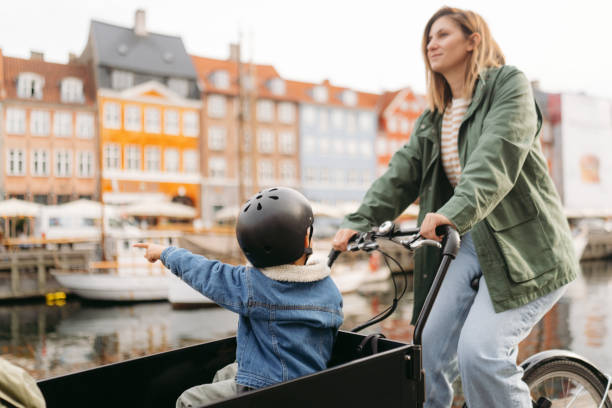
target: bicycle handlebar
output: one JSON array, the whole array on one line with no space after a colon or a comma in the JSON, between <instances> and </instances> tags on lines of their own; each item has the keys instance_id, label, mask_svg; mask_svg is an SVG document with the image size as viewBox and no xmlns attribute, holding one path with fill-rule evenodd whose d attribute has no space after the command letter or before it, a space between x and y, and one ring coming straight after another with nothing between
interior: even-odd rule
<instances>
[{"instance_id":1,"label":"bicycle handlebar","mask_svg":"<svg viewBox=\"0 0 612 408\"><path fill-rule=\"evenodd\" d=\"M442 249L443 255L449 255L454 259L458 253L460 240L457 232L450 225L440 226L436 228L436 234L443 237L444 246L436 241L422 238L419 233L420 229L415 227L407 228L401 228L389 220L369 231L355 234L349 240L347 251L354 251L363 250L367 252L378 249L378 243L375 241L380 238L395 242L410 250L415 250L423 246L434 246ZM342 251L332 249L328 256L328 266L331 267ZM401 238L409 237L409 239L401 239Z\"/></svg>"}]
</instances>

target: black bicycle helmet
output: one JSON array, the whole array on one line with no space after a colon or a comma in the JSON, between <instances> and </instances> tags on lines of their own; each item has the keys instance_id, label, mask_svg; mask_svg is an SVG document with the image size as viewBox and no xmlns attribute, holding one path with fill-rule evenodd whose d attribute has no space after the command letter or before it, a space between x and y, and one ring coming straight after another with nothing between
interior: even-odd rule
<instances>
[{"instance_id":1,"label":"black bicycle helmet","mask_svg":"<svg viewBox=\"0 0 612 408\"><path fill-rule=\"evenodd\" d=\"M237 221L236 232L238 242L247 259L256 267L267 267L292 263L305 254L310 255L313 250L304 247L304 239L309 228L311 238L314 217L311 206L306 198L299 192L290 188L282 187L275 187L259 192L249 199L242 207Z\"/></svg>"}]
</instances>

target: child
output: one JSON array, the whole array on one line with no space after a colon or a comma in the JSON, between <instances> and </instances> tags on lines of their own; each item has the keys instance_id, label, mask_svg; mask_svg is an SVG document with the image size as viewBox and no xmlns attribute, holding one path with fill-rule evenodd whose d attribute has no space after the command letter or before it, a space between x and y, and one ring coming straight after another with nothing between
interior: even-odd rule
<instances>
[{"instance_id":1,"label":"child","mask_svg":"<svg viewBox=\"0 0 612 408\"><path fill-rule=\"evenodd\" d=\"M223 307L240 314L237 335L236 363L219 370L213 383L190 388L177 399L177 408L200 406L234 396L243 391L267 386L325 369L331 355L336 333L343 320L341 294L329 276L331 270L323 263L305 263L312 252L313 213L310 205L305 197L294 189L278 187L258 193L245 203L239 214L236 227L237 240L245 256L253 266L233 266L192 254L187 250L148 243L134 244L147 250L145 256L151 263L160 259L165 266L191 286Z\"/></svg>"}]
</instances>

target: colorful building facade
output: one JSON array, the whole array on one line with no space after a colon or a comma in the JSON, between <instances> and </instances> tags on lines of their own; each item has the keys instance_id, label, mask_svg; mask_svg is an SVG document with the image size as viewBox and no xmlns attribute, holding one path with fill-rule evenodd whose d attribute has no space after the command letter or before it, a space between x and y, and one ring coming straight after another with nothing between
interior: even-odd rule
<instances>
[{"instance_id":1,"label":"colorful building facade","mask_svg":"<svg viewBox=\"0 0 612 408\"><path fill-rule=\"evenodd\" d=\"M0 151L2 167L0 174L0 198L17 198L44 204L58 204L81 198L95 199L98 195L98 155L95 89L90 65L73 62L66 64L46 62L42 53L32 52L30 59L7 57L0 52L0 69L2 85L0 92L2 99L0 138Z\"/></svg>"}]
</instances>

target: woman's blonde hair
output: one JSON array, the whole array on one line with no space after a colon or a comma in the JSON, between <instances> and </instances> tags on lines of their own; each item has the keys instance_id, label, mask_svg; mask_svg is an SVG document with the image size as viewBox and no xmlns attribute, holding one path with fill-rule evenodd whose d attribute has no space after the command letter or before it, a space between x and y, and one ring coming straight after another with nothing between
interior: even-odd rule
<instances>
[{"instance_id":1,"label":"woman's blonde hair","mask_svg":"<svg viewBox=\"0 0 612 408\"><path fill-rule=\"evenodd\" d=\"M442 17L447 16L460 26L466 38L475 33L480 34L480 41L471 53L468 59L464 82L464 95L455 95L455 97L471 97L479 74L488 67L498 67L505 64L505 58L499 46L493 38L486 22L480 15L471 11L448 7L442 7L430 18L425 27L422 42L422 51L425 62L427 90L427 100L430 110L443 112L446 105L451 101L453 96L449 85L442 74L433 71L427 56L427 47L431 28L435 21Z\"/></svg>"}]
</instances>

